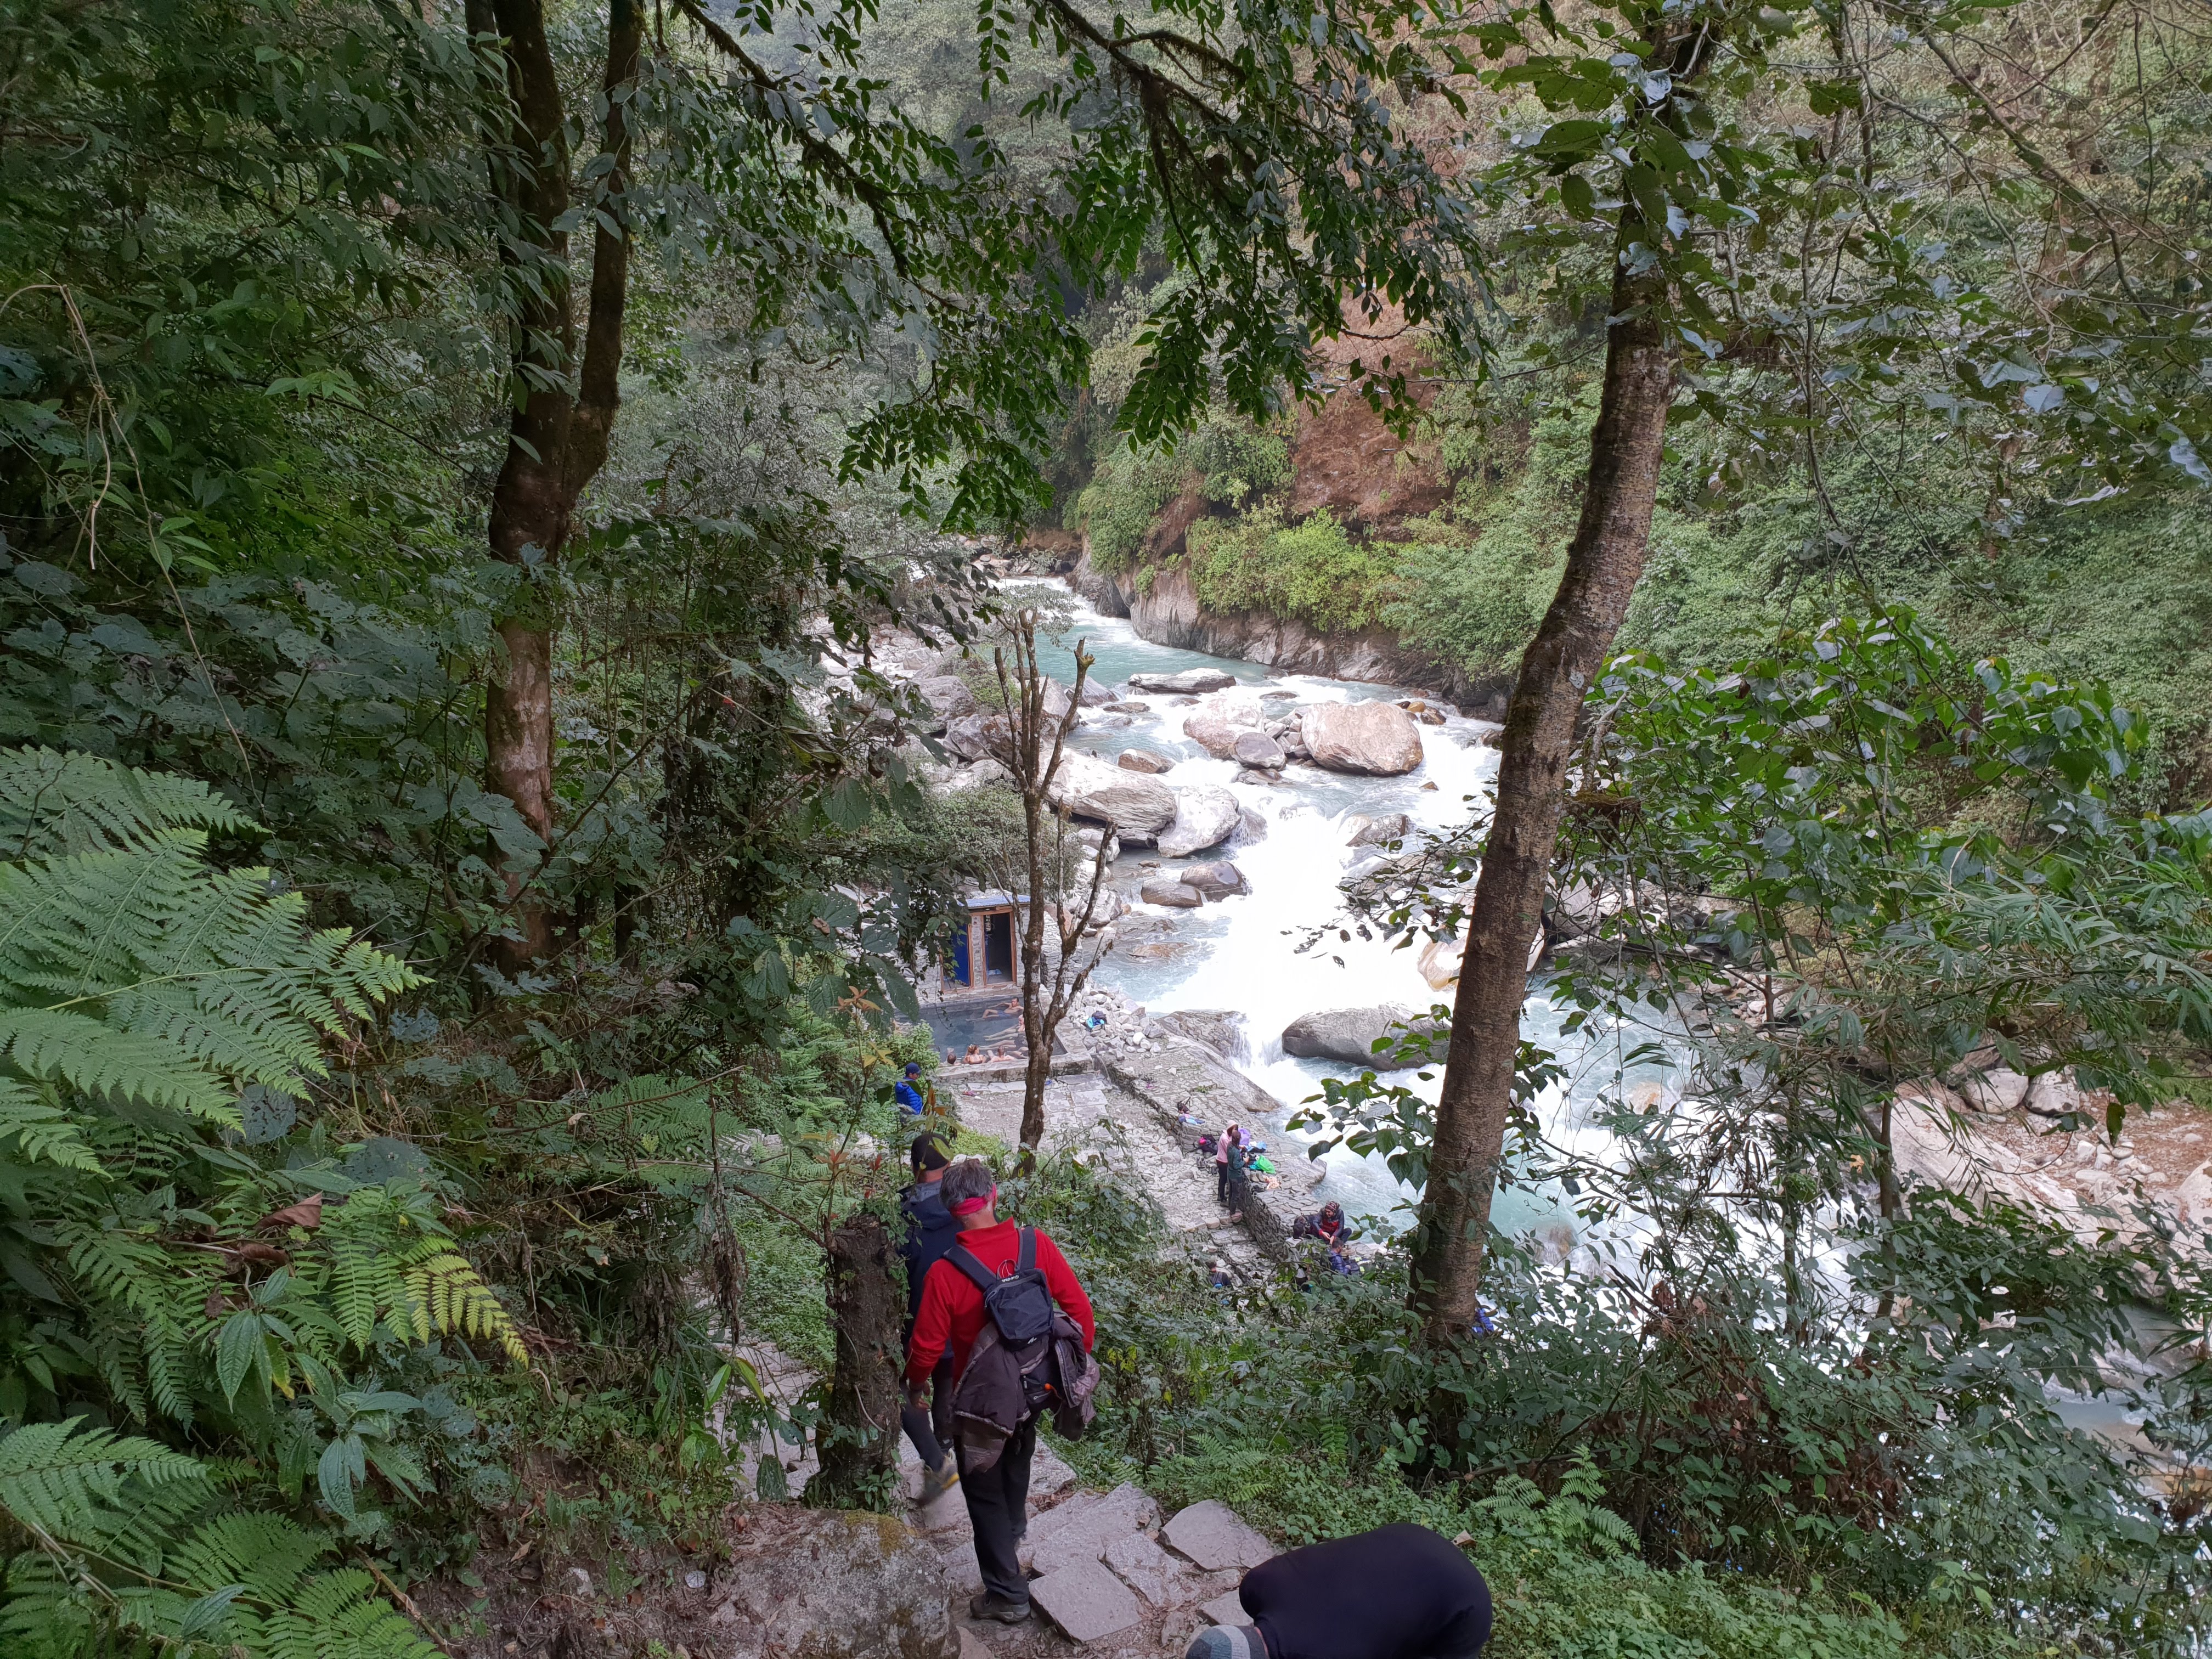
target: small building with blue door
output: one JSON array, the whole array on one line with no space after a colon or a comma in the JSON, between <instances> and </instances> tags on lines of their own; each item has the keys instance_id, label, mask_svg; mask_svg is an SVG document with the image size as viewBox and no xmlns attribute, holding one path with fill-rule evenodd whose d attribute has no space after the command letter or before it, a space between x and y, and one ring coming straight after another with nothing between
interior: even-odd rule
<instances>
[{"instance_id":1,"label":"small building with blue door","mask_svg":"<svg viewBox=\"0 0 2212 1659\"><path fill-rule=\"evenodd\" d=\"M1020 896L988 890L971 895L967 902L967 925L954 933L939 962L934 992L941 1001L1000 994L1018 988L1020 976Z\"/></svg>"}]
</instances>

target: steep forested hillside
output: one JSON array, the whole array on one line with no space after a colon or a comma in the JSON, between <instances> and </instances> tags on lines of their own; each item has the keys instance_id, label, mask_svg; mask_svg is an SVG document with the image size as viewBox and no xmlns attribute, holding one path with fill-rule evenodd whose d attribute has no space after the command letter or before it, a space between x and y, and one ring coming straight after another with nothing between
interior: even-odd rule
<instances>
[{"instance_id":1,"label":"steep forested hillside","mask_svg":"<svg viewBox=\"0 0 2212 1659\"><path fill-rule=\"evenodd\" d=\"M2212 1054L2212 58L2197 13L2173 3L1376 5L636 0L0 0L0 1649L13 1656L760 1656L796 1503L862 1516L856 1593L808 1610L812 1657L956 1659L963 1555L908 1515L895 1423L908 1065L951 1150L991 1162L1005 1212L1054 1232L1098 1309L1098 1420L1059 1449L1069 1486L1230 1505L1278 1548L1406 1519L1456 1540L1492 1578L1504 1656L2197 1653L2206 1639L2212 1452L2203 1168L2144 1198L2115 1175L2153 1109L2180 1156ZM1193 706L1076 659L1066 595L1009 584L1044 567L1176 643L1508 710L1605 466L1607 362L1644 340L1650 517L1621 626L1561 703L1525 922L1480 1046L1441 1007L1288 1100L1108 981L1194 958L1236 903L1282 927L1230 858L1268 830L1255 791L1320 783L1306 690L1212 685L1226 750L1186 732ZM1442 831L1361 805L1297 881L1345 908L1281 958L1390 936L1453 982L1498 791ZM1278 1157L1303 1139L1424 1194L1359 1218L1357 1261L1293 1243L1271 1204L1218 1216L1200 1130L1254 1096ZM920 1022L989 897L1037 975L1103 969L1049 1085L1048 986L1009 975L976 1024ZM2106 1196L2054 1207L1934 1148L2000 1119ZM1498 1113L1486 1147L1408 1079L1481 1059ZM1449 1209L1504 1184L1554 1204L1570 1249ZM1370 714L1411 749L1499 734L1384 698ZM1540 1117L1572 1048L1589 1062L1570 1146ZM1006 1659L1064 1659L1074 1641L1037 1624L984 1632ZM1439 1314L1437 1259L1480 1301Z\"/></svg>"}]
</instances>

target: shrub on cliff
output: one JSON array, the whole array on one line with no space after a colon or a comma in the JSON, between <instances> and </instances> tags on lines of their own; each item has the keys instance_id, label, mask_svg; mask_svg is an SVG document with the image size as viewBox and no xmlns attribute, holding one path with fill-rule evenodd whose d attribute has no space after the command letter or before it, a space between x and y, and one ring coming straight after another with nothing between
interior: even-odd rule
<instances>
[{"instance_id":1,"label":"shrub on cliff","mask_svg":"<svg viewBox=\"0 0 2212 1659\"><path fill-rule=\"evenodd\" d=\"M1280 505L1270 501L1233 521L1207 521L1193 526L1188 537L1193 587L1201 606L1211 613L1255 612L1303 623L1322 633L1348 633L1375 625L1401 553L1395 544L1357 541L1325 510L1295 525L1286 524Z\"/></svg>"}]
</instances>

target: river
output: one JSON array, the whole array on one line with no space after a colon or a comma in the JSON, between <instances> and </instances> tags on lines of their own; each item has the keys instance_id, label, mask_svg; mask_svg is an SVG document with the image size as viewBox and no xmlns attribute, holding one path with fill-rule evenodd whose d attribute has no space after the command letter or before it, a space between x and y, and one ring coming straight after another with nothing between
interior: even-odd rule
<instances>
[{"instance_id":1,"label":"river","mask_svg":"<svg viewBox=\"0 0 2212 1659\"><path fill-rule=\"evenodd\" d=\"M1310 1139L1283 1121L1330 1076L1351 1078L1358 1068L1284 1054L1279 1036L1292 1018L1317 1010L1393 1003L1423 1011L1452 994L1431 989L1416 966L1422 939L1401 948L1379 934L1329 939L1301 953L1297 947L1311 934L1346 921L1339 884L1352 859L1346 818L1405 811L1419 832L1462 826L1493 790L1498 754L1479 741L1493 724L1449 717L1443 726L1422 726L1424 763L1403 777L1360 777L1293 764L1274 787L1236 787L1235 794L1266 820L1266 836L1228 849L1250 890L1194 911L1139 910L1174 919L1174 954L1148 960L1116 951L1093 975L1156 1013L1188 1009L1232 1009L1244 1015L1250 1050L1241 1068L1283 1104L1267 1135L1277 1143ZM1072 648L1079 641L1093 656L1092 681L1117 687L1133 674L1212 667L1235 675L1239 685L1221 698L1288 691L1302 702L1405 697L1405 689L1273 672L1264 666L1158 646L1069 592L1073 624L1045 665L1064 681L1073 678ZM1135 694L1151 709L1127 720L1092 709L1070 742L1109 760L1127 747L1155 750L1175 763L1161 780L1173 786L1229 785L1240 768L1214 757L1182 732L1191 706L1158 694ZM1602 1048L1560 1042L1560 1018L1539 978L1523 1010L1523 1034L1552 1048L1572 1048L1568 1080L1538 1103L1553 1138L1571 1146L1589 1134L1582 1120L1599 1091L1664 1079L1650 1066L1622 1074ZM1388 1225L1405 1225L1416 1193L1394 1178L1380 1160L1337 1150L1328 1154L1321 1194ZM1520 1186L1501 1194L1493 1219L1508 1232L1542 1226L1548 1240L1564 1246L1575 1222L1553 1194ZM1115 871L1115 885L1132 894L1152 863L1164 873L1180 865L1147 848L1124 851ZM1440 1066L1395 1077L1432 1101L1441 1081ZM1223 857L1218 848L1190 861Z\"/></svg>"}]
</instances>

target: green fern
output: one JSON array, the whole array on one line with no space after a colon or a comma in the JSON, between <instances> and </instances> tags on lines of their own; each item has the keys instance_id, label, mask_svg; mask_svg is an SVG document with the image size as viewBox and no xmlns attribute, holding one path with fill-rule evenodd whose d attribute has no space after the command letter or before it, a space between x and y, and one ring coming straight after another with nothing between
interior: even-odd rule
<instances>
[{"instance_id":1,"label":"green fern","mask_svg":"<svg viewBox=\"0 0 2212 1659\"><path fill-rule=\"evenodd\" d=\"M9 1653L91 1654L111 1647L108 1633L132 1632L161 1646L264 1659L429 1659L435 1650L377 1591L371 1576L354 1569L315 1570L332 1540L275 1514L237 1511L206 1516L217 1494L198 1461L146 1440L122 1437L74 1422L21 1427L0 1440L0 1511L32 1536L35 1547L8 1561L0 1587L0 1638Z\"/></svg>"},{"instance_id":2,"label":"green fern","mask_svg":"<svg viewBox=\"0 0 2212 1659\"><path fill-rule=\"evenodd\" d=\"M259 827L199 781L124 768L96 757L37 748L0 751L0 859L18 860L115 848L143 848L161 831L183 826L212 831L246 831Z\"/></svg>"}]
</instances>

